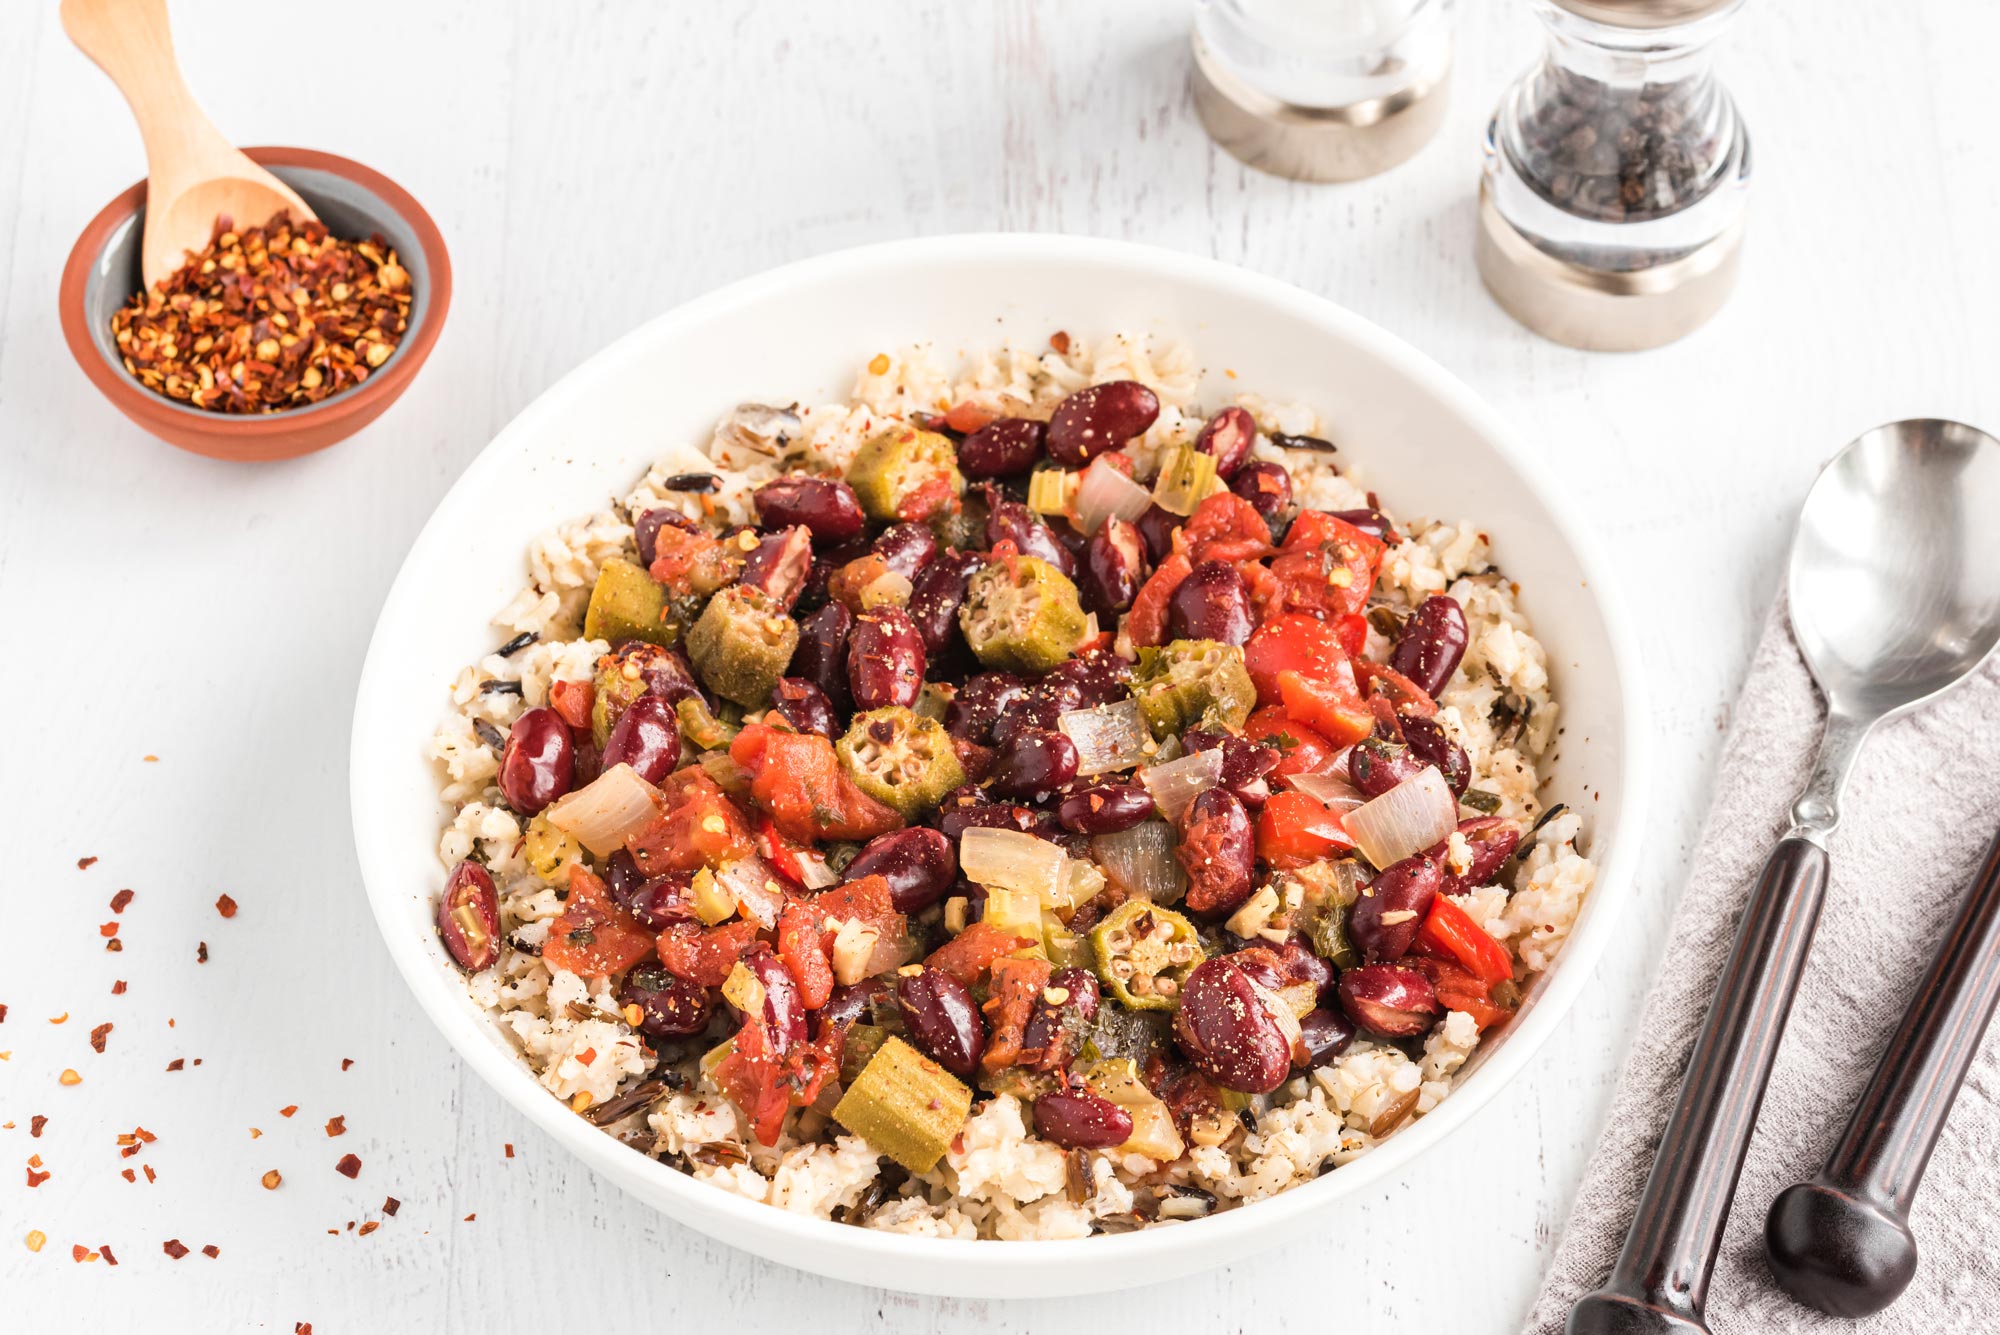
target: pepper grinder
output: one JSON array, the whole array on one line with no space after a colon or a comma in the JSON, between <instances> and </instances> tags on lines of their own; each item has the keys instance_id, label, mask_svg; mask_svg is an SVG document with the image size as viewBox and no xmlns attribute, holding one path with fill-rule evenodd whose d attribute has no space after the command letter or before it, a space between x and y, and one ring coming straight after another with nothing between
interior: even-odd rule
<instances>
[{"instance_id":1,"label":"pepper grinder","mask_svg":"<svg viewBox=\"0 0 2000 1335\"><path fill-rule=\"evenodd\" d=\"M1454 0L1202 0L1194 23L1192 88L1196 109L1211 138L1248 165L1279 176L1314 182L1351 181L1383 172L1409 158L1433 136L1447 108Z\"/></svg>"},{"instance_id":2,"label":"pepper grinder","mask_svg":"<svg viewBox=\"0 0 2000 1335\"><path fill-rule=\"evenodd\" d=\"M1545 57L1504 95L1488 127L1476 254L1480 274L1497 301L1522 324L1557 342L1590 350L1636 350L1664 345L1694 331L1721 307L1736 283L1751 162L1748 134L1733 102L1713 74L1713 49L1743 0L1529 0L1548 33Z\"/></svg>"}]
</instances>

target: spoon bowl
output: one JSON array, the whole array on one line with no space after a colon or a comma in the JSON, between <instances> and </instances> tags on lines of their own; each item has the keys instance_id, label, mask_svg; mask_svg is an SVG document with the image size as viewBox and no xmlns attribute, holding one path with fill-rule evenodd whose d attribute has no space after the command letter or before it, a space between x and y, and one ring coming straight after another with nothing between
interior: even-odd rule
<instances>
[{"instance_id":1,"label":"spoon bowl","mask_svg":"<svg viewBox=\"0 0 2000 1335\"><path fill-rule=\"evenodd\" d=\"M1833 712L1879 718L1908 709L1954 684L1979 665L2000 641L2000 443L1972 426L1939 419L1909 419L1878 427L1857 438L1827 465L1806 498L1792 552L1788 578L1793 634Z\"/></svg>"}]
</instances>

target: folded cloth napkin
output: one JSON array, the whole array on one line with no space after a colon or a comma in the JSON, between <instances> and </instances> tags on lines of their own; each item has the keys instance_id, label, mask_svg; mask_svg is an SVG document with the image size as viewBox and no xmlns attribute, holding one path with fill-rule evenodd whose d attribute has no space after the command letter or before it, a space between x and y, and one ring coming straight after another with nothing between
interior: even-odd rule
<instances>
[{"instance_id":1,"label":"folded cloth napkin","mask_svg":"<svg viewBox=\"0 0 2000 1335\"><path fill-rule=\"evenodd\" d=\"M1970 681L1911 715L1877 728L1846 788L1842 823L1830 840L1831 882L1814 944L1739 1184L1705 1309L1714 1335L1830 1330L1940 1335L2000 1330L2000 1021L1988 1032L1929 1166L1911 1218L1921 1257L1916 1277L1897 1304L1861 1322L1828 1318L1795 1303L1770 1279L1761 1235L1768 1206L1782 1188L1816 1171L1835 1142L2000 823L2000 663L1990 663ZM1575 1298L1601 1284L1618 1252L1737 925L1739 913L1810 766L1823 713L1780 602L1762 636L1723 752L1713 803L1601 1141L1587 1165L1568 1225L1527 1325L1530 1335L1559 1333Z\"/></svg>"}]
</instances>

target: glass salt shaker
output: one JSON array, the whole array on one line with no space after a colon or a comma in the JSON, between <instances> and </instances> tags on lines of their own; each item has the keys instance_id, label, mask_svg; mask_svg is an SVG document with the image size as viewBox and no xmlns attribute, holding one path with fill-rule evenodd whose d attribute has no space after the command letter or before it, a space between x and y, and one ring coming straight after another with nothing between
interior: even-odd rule
<instances>
[{"instance_id":1,"label":"glass salt shaker","mask_svg":"<svg viewBox=\"0 0 2000 1335\"><path fill-rule=\"evenodd\" d=\"M1712 50L1743 0L1529 0L1549 33L1545 58L1504 96L1488 128L1479 212L1477 267L1494 298L1520 322L1557 342L1597 351L1659 347L1696 329L1719 309L1735 285L1751 165L1748 134L1733 102L1713 74Z\"/></svg>"},{"instance_id":2,"label":"glass salt shaker","mask_svg":"<svg viewBox=\"0 0 2000 1335\"><path fill-rule=\"evenodd\" d=\"M1197 111L1211 138L1248 165L1288 178L1322 182L1355 180L1382 172L1410 157L1431 138L1447 110L1454 0L1201 0L1193 29L1193 92Z\"/></svg>"}]
</instances>

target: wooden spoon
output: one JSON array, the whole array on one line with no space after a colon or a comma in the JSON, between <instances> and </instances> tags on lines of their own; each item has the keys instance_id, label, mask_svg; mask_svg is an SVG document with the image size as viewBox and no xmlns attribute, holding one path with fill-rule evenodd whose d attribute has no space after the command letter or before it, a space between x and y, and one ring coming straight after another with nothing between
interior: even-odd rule
<instances>
[{"instance_id":1,"label":"wooden spoon","mask_svg":"<svg viewBox=\"0 0 2000 1335\"><path fill-rule=\"evenodd\" d=\"M189 251L200 252L211 239L216 220L226 215L235 226L259 226L283 209L298 221L316 217L297 193L229 143L196 103L177 64L164 0L61 0L60 17L70 39L110 77L126 98L140 129L149 163L142 251L142 276L148 289L178 269Z\"/></svg>"}]
</instances>

